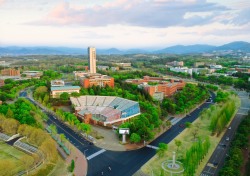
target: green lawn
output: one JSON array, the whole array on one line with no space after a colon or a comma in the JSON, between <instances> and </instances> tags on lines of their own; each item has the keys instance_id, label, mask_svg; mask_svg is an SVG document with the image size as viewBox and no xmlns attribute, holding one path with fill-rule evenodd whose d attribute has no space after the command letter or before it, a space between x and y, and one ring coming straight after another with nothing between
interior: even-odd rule
<instances>
[{"instance_id":1,"label":"green lawn","mask_svg":"<svg viewBox=\"0 0 250 176\"><path fill-rule=\"evenodd\" d=\"M13 175L17 173L22 170L25 170L24 164L22 160L25 158L25 160L30 160L30 163L33 163L34 159L33 157L9 145L2 142L0 142L0 176Z\"/></svg>"},{"instance_id":2,"label":"green lawn","mask_svg":"<svg viewBox=\"0 0 250 176\"><path fill-rule=\"evenodd\" d=\"M193 128L186 128L182 133L178 135L175 139L179 140L183 143L182 144L178 151L174 141L173 139L168 145L168 151L166 152L166 156L162 158L160 158L156 155L149 160L141 169L146 174L150 175L153 169L154 176L155 175L160 175L161 173L161 164L166 160L172 159L172 152L176 150L176 156L177 160L180 160L185 154L186 150L190 148L194 140L192 133ZM211 145L207 155L205 157L197 169L195 175L200 175L201 172L208 160L212 154L215 148L219 142L225 131L225 129L219 136L213 135L215 136L211 136L211 132L208 128L210 123L210 119L208 118L198 118L193 124L192 126L198 126L198 136L202 139L203 139L208 136L209 136ZM238 98L235 98L237 108L238 107L239 107L240 102ZM164 176L169 176L166 172Z\"/></svg>"}]
</instances>

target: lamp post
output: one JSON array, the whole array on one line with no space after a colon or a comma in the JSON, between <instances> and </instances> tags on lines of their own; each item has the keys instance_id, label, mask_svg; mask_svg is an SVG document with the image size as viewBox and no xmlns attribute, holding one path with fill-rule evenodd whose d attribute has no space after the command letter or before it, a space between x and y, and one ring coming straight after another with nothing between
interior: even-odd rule
<instances>
[{"instance_id":1,"label":"lamp post","mask_svg":"<svg viewBox=\"0 0 250 176\"><path fill-rule=\"evenodd\" d=\"M85 151L84 149L84 155L86 159L86 157L85 152L89 150L87 148Z\"/></svg>"}]
</instances>

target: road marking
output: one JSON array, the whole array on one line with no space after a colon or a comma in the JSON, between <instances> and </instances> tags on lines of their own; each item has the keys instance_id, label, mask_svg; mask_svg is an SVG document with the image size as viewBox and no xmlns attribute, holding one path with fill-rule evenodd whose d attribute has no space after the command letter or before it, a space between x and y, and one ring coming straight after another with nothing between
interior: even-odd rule
<instances>
[{"instance_id":1,"label":"road marking","mask_svg":"<svg viewBox=\"0 0 250 176\"><path fill-rule=\"evenodd\" d=\"M101 150L100 150L97 152L87 157L86 159L89 160L97 156L106 151L107 150L103 149Z\"/></svg>"},{"instance_id":2,"label":"road marking","mask_svg":"<svg viewBox=\"0 0 250 176\"><path fill-rule=\"evenodd\" d=\"M237 113L237 115L249 115L246 113Z\"/></svg>"},{"instance_id":3,"label":"road marking","mask_svg":"<svg viewBox=\"0 0 250 176\"><path fill-rule=\"evenodd\" d=\"M247 110L249 110L250 108L244 107L240 107L240 109Z\"/></svg>"},{"instance_id":4,"label":"road marking","mask_svg":"<svg viewBox=\"0 0 250 176\"><path fill-rule=\"evenodd\" d=\"M155 146L150 145L146 145L146 147L156 149L156 150L160 148Z\"/></svg>"},{"instance_id":5,"label":"road marking","mask_svg":"<svg viewBox=\"0 0 250 176\"><path fill-rule=\"evenodd\" d=\"M171 124L174 125L179 122L179 121L183 119L184 118L175 118L171 120Z\"/></svg>"}]
</instances>

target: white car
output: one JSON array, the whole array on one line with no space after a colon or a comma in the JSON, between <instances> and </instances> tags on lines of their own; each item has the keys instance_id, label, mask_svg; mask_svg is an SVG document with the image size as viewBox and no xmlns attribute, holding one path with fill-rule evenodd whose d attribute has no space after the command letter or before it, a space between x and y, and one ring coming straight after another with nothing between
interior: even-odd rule
<instances>
[{"instance_id":1,"label":"white car","mask_svg":"<svg viewBox=\"0 0 250 176\"><path fill-rule=\"evenodd\" d=\"M226 137L226 141L229 141L229 137Z\"/></svg>"},{"instance_id":2,"label":"white car","mask_svg":"<svg viewBox=\"0 0 250 176\"><path fill-rule=\"evenodd\" d=\"M227 129L231 130L231 126Z\"/></svg>"}]
</instances>

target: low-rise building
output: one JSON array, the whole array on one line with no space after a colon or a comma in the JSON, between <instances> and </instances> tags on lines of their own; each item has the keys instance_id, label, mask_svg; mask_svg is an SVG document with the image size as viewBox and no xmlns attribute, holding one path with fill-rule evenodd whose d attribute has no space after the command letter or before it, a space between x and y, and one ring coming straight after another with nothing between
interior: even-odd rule
<instances>
[{"instance_id":1,"label":"low-rise building","mask_svg":"<svg viewBox=\"0 0 250 176\"><path fill-rule=\"evenodd\" d=\"M183 88L186 84L183 80L175 80L171 79L168 81L169 79L166 79L162 77L156 77L144 76L143 79L129 79L125 81L128 83L137 84L139 89L140 88L143 89L147 92L155 99L160 101L163 100L164 97L173 95L175 92Z\"/></svg>"},{"instance_id":2,"label":"low-rise building","mask_svg":"<svg viewBox=\"0 0 250 176\"><path fill-rule=\"evenodd\" d=\"M115 65L116 65L123 69L130 69L131 67L131 63L115 63Z\"/></svg>"},{"instance_id":3,"label":"low-rise building","mask_svg":"<svg viewBox=\"0 0 250 176\"><path fill-rule=\"evenodd\" d=\"M119 69L119 67L111 67L111 69L110 67L111 71L118 71Z\"/></svg>"},{"instance_id":4,"label":"low-rise building","mask_svg":"<svg viewBox=\"0 0 250 176\"><path fill-rule=\"evenodd\" d=\"M41 71L25 71L21 74L24 75L25 75L26 78L31 78L29 79L33 78L36 79L40 79L40 78L43 74L43 72Z\"/></svg>"},{"instance_id":5,"label":"low-rise building","mask_svg":"<svg viewBox=\"0 0 250 176\"><path fill-rule=\"evenodd\" d=\"M0 87L1 87L5 85L4 79L0 79Z\"/></svg>"},{"instance_id":6,"label":"low-rise building","mask_svg":"<svg viewBox=\"0 0 250 176\"><path fill-rule=\"evenodd\" d=\"M178 81L170 80L170 82L166 82L166 81L159 83L161 84L155 85L149 85L146 83L141 84L137 87L142 88L147 92L154 98L160 98L158 99L159 101L161 99L161 95L160 97L159 92L162 92L164 96L164 97L168 97L173 95L174 93L183 88L186 84L183 80Z\"/></svg>"},{"instance_id":7,"label":"low-rise building","mask_svg":"<svg viewBox=\"0 0 250 176\"><path fill-rule=\"evenodd\" d=\"M212 69L216 69L216 70L224 68L220 65L210 65L211 70Z\"/></svg>"},{"instance_id":8,"label":"low-rise building","mask_svg":"<svg viewBox=\"0 0 250 176\"><path fill-rule=\"evenodd\" d=\"M192 69L190 69L186 67L174 67L170 68L170 71L177 72L187 73L191 75L192 75Z\"/></svg>"},{"instance_id":9,"label":"low-rise building","mask_svg":"<svg viewBox=\"0 0 250 176\"><path fill-rule=\"evenodd\" d=\"M73 93L74 92L79 93L80 91L80 87L78 86L54 86L52 87L51 88L51 95L53 98L57 98L60 97L61 94L65 92L69 94Z\"/></svg>"},{"instance_id":10,"label":"low-rise building","mask_svg":"<svg viewBox=\"0 0 250 176\"><path fill-rule=\"evenodd\" d=\"M206 65L205 64L204 62L195 62L193 66L197 68L197 67L202 66Z\"/></svg>"},{"instance_id":11,"label":"low-rise building","mask_svg":"<svg viewBox=\"0 0 250 176\"><path fill-rule=\"evenodd\" d=\"M97 68L100 70L108 70L109 68L109 66L98 65Z\"/></svg>"},{"instance_id":12,"label":"low-rise building","mask_svg":"<svg viewBox=\"0 0 250 176\"><path fill-rule=\"evenodd\" d=\"M20 71L18 68L17 70L12 68L7 68L9 69L5 69L1 70L1 75L4 76L20 76Z\"/></svg>"},{"instance_id":13,"label":"low-rise building","mask_svg":"<svg viewBox=\"0 0 250 176\"><path fill-rule=\"evenodd\" d=\"M113 78L109 76L96 73L94 74L86 74L82 77L80 77L80 83L84 88L88 88L93 86L93 85L102 87L109 86L113 88L114 86L114 78Z\"/></svg>"},{"instance_id":14,"label":"low-rise building","mask_svg":"<svg viewBox=\"0 0 250 176\"><path fill-rule=\"evenodd\" d=\"M170 62L166 63L167 68L168 66L179 67L183 67L184 66L184 62L182 61L172 61L174 62Z\"/></svg>"},{"instance_id":15,"label":"low-rise building","mask_svg":"<svg viewBox=\"0 0 250 176\"><path fill-rule=\"evenodd\" d=\"M90 74L88 72L84 71L74 71L73 74L74 72L75 80L79 80L81 76L82 77L85 77L83 76Z\"/></svg>"},{"instance_id":16,"label":"low-rise building","mask_svg":"<svg viewBox=\"0 0 250 176\"><path fill-rule=\"evenodd\" d=\"M137 84L139 84L151 82L159 82L165 80L163 77L156 77L144 76L143 79L128 79L124 82L135 84L139 85Z\"/></svg>"},{"instance_id":17,"label":"low-rise building","mask_svg":"<svg viewBox=\"0 0 250 176\"><path fill-rule=\"evenodd\" d=\"M51 83L51 87L61 87L65 86L65 84L63 80L52 80Z\"/></svg>"}]
</instances>

